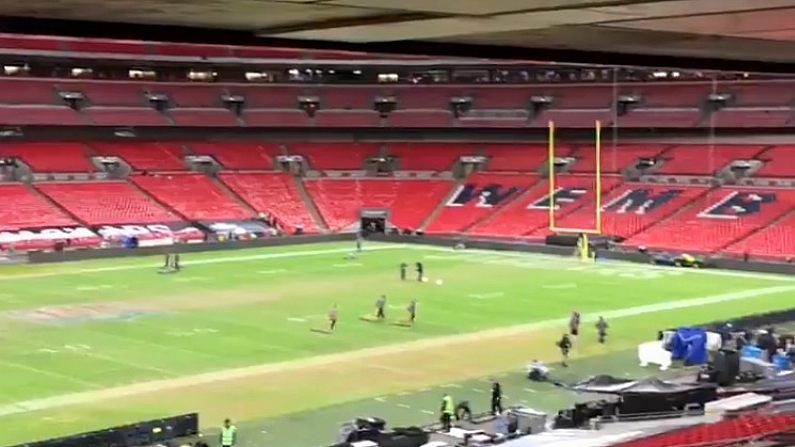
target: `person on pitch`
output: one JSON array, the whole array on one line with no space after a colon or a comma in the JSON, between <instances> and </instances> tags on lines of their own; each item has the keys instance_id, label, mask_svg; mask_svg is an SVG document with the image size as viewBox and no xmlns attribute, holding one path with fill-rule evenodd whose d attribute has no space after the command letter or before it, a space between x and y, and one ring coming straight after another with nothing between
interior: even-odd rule
<instances>
[{"instance_id":1,"label":"person on pitch","mask_svg":"<svg viewBox=\"0 0 795 447\"><path fill-rule=\"evenodd\" d=\"M573 310L571 314L569 325L569 332L571 336L576 338L579 333L579 329L581 318L580 314L577 310Z\"/></svg>"},{"instance_id":2,"label":"person on pitch","mask_svg":"<svg viewBox=\"0 0 795 447\"><path fill-rule=\"evenodd\" d=\"M337 323L338 313L338 309L336 303L329 309L328 315L329 325L329 329L330 331L334 331L336 327Z\"/></svg>"},{"instance_id":3,"label":"person on pitch","mask_svg":"<svg viewBox=\"0 0 795 447\"><path fill-rule=\"evenodd\" d=\"M384 320L385 318L385 309L386 297L385 295L381 295L377 300L375 304L375 308L376 318L379 320Z\"/></svg>"},{"instance_id":4,"label":"person on pitch","mask_svg":"<svg viewBox=\"0 0 795 447\"><path fill-rule=\"evenodd\" d=\"M452 420L454 416L455 410L452 397L451 398L448 394L444 394L442 401L440 412L441 412L441 416L442 430L448 432L452 429Z\"/></svg>"},{"instance_id":5,"label":"person on pitch","mask_svg":"<svg viewBox=\"0 0 795 447\"><path fill-rule=\"evenodd\" d=\"M416 262L415 264L415 268L417 275L417 281L422 282L424 277L424 267L422 263L420 262Z\"/></svg>"},{"instance_id":6,"label":"person on pitch","mask_svg":"<svg viewBox=\"0 0 795 447\"><path fill-rule=\"evenodd\" d=\"M492 414L497 415L501 414L503 410L502 403L502 394L501 385L497 380L492 380L492 385L491 394L492 392L491 401L491 410Z\"/></svg>"},{"instance_id":7,"label":"person on pitch","mask_svg":"<svg viewBox=\"0 0 795 447\"><path fill-rule=\"evenodd\" d=\"M221 447L235 447L237 444L237 428L231 424L231 420L228 418L224 420L224 423L221 429L220 438L220 443Z\"/></svg>"},{"instance_id":8,"label":"person on pitch","mask_svg":"<svg viewBox=\"0 0 795 447\"><path fill-rule=\"evenodd\" d=\"M413 298L408 305L407 307L408 319L408 323L412 325L414 324L416 317L417 301Z\"/></svg>"},{"instance_id":9,"label":"person on pitch","mask_svg":"<svg viewBox=\"0 0 795 447\"><path fill-rule=\"evenodd\" d=\"M604 344L606 341L607 330L609 326L604 318L600 316L596 324L596 328L598 333L598 340L600 344Z\"/></svg>"},{"instance_id":10,"label":"person on pitch","mask_svg":"<svg viewBox=\"0 0 795 447\"><path fill-rule=\"evenodd\" d=\"M567 361L568 361L569 354L572 344L569 334L564 333L561 338L557 343L557 345L561 351L562 359L562 367L568 367Z\"/></svg>"},{"instance_id":11,"label":"person on pitch","mask_svg":"<svg viewBox=\"0 0 795 447\"><path fill-rule=\"evenodd\" d=\"M406 279L408 264L404 262L403 261L400 265L400 279L404 281L406 280Z\"/></svg>"}]
</instances>

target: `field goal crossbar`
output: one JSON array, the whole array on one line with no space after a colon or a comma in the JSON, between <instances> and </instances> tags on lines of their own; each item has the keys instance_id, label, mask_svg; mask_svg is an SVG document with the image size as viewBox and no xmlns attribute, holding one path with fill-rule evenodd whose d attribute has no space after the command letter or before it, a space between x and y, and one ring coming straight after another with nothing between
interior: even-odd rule
<instances>
[{"instance_id":1,"label":"field goal crossbar","mask_svg":"<svg viewBox=\"0 0 795 447\"><path fill-rule=\"evenodd\" d=\"M549 229L554 232L567 233L573 233L587 235L600 235L602 232L602 224L601 220L602 214L602 195L601 178L602 174L601 165L601 122L596 119L595 124L595 216L595 223L594 228L562 228L555 225L556 220L555 217L556 206L555 199L556 190L555 159L556 152L555 147L555 125L553 121L548 121L548 166L549 190L548 194L549 212Z\"/></svg>"}]
</instances>

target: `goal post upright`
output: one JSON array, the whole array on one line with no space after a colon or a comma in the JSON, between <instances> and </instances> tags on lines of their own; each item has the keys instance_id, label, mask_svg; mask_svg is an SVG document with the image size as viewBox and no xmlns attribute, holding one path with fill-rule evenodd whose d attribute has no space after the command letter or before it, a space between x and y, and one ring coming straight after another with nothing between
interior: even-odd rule
<instances>
[{"instance_id":1,"label":"goal post upright","mask_svg":"<svg viewBox=\"0 0 795 447\"><path fill-rule=\"evenodd\" d=\"M548 166L549 190L548 194L549 212L549 229L554 232L573 233L577 233L587 235L599 235L602 231L602 224L601 220L602 214L602 174L601 151L602 126L601 121L596 120L594 129L595 145L595 215L595 224L593 228L558 228L555 224L555 194L556 190L555 167L555 157L556 153L555 136L555 125L553 121L548 121Z\"/></svg>"}]
</instances>

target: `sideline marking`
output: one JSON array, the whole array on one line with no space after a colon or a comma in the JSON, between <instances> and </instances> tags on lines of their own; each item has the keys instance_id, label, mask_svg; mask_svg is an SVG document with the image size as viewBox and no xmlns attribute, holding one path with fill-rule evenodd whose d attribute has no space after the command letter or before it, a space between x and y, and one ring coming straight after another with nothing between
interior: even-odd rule
<instances>
[{"instance_id":1,"label":"sideline marking","mask_svg":"<svg viewBox=\"0 0 795 447\"><path fill-rule=\"evenodd\" d=\"M504 297L505 296L504 292L489 292L491 293L486 293L478 294L480 293L472 294L468 295L469 298L472 298L484 300L488 299Z\"/></svg>"},{"instance_id":2,"label":"sideline marking","mask_svg":"<svg viewBox=\"0 0 795 447\"><path fill-rule=\"evenodd\" d=\"M323 255L341 253L349 253L351 249L326 249L322 250L270 253L254 255L234 256L194 260L182 262L184 266L207 265L235 262L240 262L298 257ZM162 262L152 263L145 263L93 268L81 268L72 270L14 275L0 275L0 281L7 280L32 279L39 278L63 276L142 269L156 269L162 266ZM365 249L365 253L369 251L403 249L407 247L403 244L369 246Z\"/></svg>"},{"instance_id":3,"label":"sideline marking","mask_svg":"<svg viewBox=\"0 0 795 447\"><path fill-rule=\"evenodd\" d=\"M400 403L402 404L398 404L396 405L402 408L409 409L410 409L410 406L406 404L404 404Z\"/></svg>"},{"instance_id":4,"label":"sideline marking","mask_svg":"<svg viewBox=\"0 0 795 447\"><path fill-rule=\"evenodd\" d=\"M261 270L256 273L265 274L270 274L285 273L288 271L285 269L273 269L269 270Z\"/></svg>"},{"instance_id":5,"label":"sideline marking","mask_svg":"<svg viewBox=\"0 0 795 447\"><path fill-rule=\"evenodd\" d=\"M618 269L622 268L636 272L649 271L649 270L666 272L673 277L684 274L698 274L788 282L795 282L795 278L778 274L768 273L746 272L716 269L692 269L661 266L617 260L609 260L604 263L592 264L584 264L572 262L565 262L572 260L563 256L526 252L515 252L495 250L475 249L469 249L458 251L445 247L426 245L413 245L409 244L405 247L423 251L447 253L449 255L437 259L447 259L464 258L468 255L477 254L492 256L492 259L485 259L481 261L471 258L471 262L489 263L485 261L498 261L512 258L527 262L527 268L539 268L549 262L557 262L558 267L565 265L570 266L572 270L581 271L586 268L614 268ZM433 259L433 254L425 257Z\"/></svg>"},{"instance_id":6,"label":"sideline marking","mask_svg":"<svg viewBox=\"0 0 795 447\"><path fill-rule=\"evenodd\" d=\"M333 264L334 267L341 268L357 267L361 267L364 265L363 264L356 262L352 262L348 263L341 263Z\"/></svg>"},{"instance_id":7,"label":"sideline marking","mask_svg":"<svg viewBox=\"0 0 795 447\"><path fill-rule=\"evenodd\" d=\"M434 337L402 343L318 356L282 362L257 365L235 369L219 370L201 374L144 382L140 382L129 385L28 400L0 406L0 416L5 416L81 404L85 404L143 394L159 392L251 377L271 373L281 373L294 370L332 365L339 362L343 356L348 363L372 357L440 347L453 343L465 343L476 340L493 339L516 335L531 331L554 328L568 323L568 317L564 317L527 324L505 327L470 333ZM795 291L795 285L751 289L685 300L673 301L610 311L589 313L583 317L583 323L595 322L598 315L611 319L641 315L663 311L668 311L748 299L779 293Z\"/></svg>"},{"instance_id":8,"label":"sideline marking","mask_svg":"<svg viewBox=\"0 0 795 447\"><path fill-rule=\"evenodd\" d=\"M374 400L379 402L384 403L386 402L386 399L383 397L378 397L374 398Z\"/></svg>"},{"instance_id":9,"label":"sideline marking","mask_svg":"<svg viewBox=\"0 0 795 447\"><path fill-rule=\"evenodd\" d=\"M304 323L308 321L306 318L303 318L291 317L286 319L291 322L301 323Z\"/></svg>"},{"instance_id":10,"label":"sideline marking","mask_svg":"<svg viewBox=\"0 0 795 447\"><path fill-rule=\"evenodd\" d=\"M425 414L434 415L435 413L431 411L427 410L421 410L421 412Z\"/></svg>"},{"instance_id":11,"label":"sideline marking","mask_svg":"<svg viewBox=\"0 0 795 447\"><path fill-rule=\"evenodd\" d=\"M567 283L569 284L558 284L548 285L542 286L542 288L547 289L569 289L576 288L578 284L571 283Z\"/></svg>"}]
</instances>

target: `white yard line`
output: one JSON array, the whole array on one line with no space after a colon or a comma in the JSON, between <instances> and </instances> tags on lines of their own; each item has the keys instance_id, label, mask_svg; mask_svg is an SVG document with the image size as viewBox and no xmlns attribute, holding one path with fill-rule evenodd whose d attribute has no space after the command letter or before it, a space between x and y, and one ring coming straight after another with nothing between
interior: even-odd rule
<instances>
[{"instance_id":1,"label":"white yard line","mask_svg":"<svg viewBox=\"0 0 795 447\"><path fill-rule=\"evenodd\" d=\"M339 249L332 249L288 252L268 253L253 255L244 255L192 260L183 261L183 266L207 265L226 263L301 257L326 255L351 252L351 248L341 248ZM109 272L156 268L162 266L162 263L152 263L132 264L93 268L79 268L72 270L45 272L15 275L0 275L0 281L9 280L29 279ZM393 244L389 245L377 245L367 247L363 252L406 248L401 244Z\"/></svg>"},{"instance_id":2,"label":"white yard line","mask_svg":"<svg viewBox=\"0 0 795 447\"><path fill-rule=\"evenodd\" d=\"M348 363L367 360L368 358L422 350L442 348L447 345L502 338L559 326L567 323L568 318L559 318L523 325L495 329L471 333L437 337L397 344L301 359L212 372L169 379L138 383L129 385L25 401L14 404L0 406L0 416L57 408L73 405L88 404L111 399L118 399L131 396L177 389L245 378L271 373L276 373L328 366L342 362ZM594 312L583 317L583 322L593 322L598 314L608 319L612 319L635 316L676 309L683 309L713 304L750 299L773 294L795 291L795 285L752 289L686 300L676 301L602 312Z\"/></svg>"}]
</instances>

